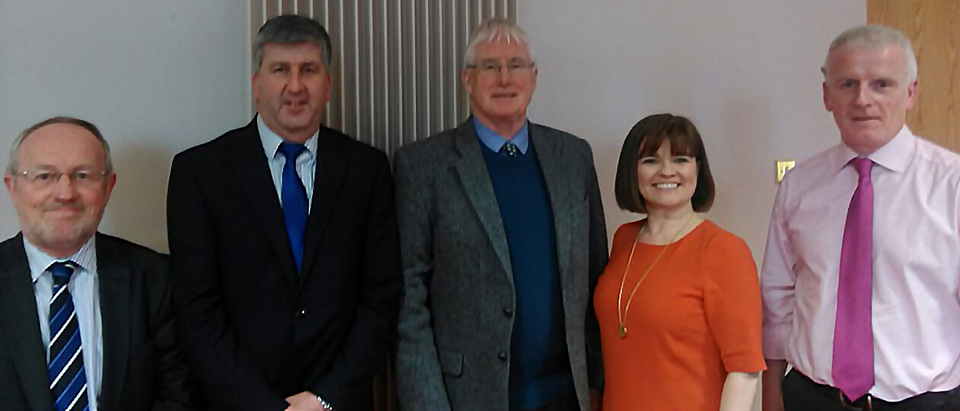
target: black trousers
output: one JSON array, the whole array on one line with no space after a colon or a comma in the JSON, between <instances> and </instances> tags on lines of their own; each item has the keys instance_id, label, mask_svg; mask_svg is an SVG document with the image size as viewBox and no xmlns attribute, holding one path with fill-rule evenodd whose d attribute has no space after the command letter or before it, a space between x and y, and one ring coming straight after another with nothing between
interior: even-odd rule
<instances>
[{"instance_id":1,"label":"black trousers","mask_svg":"<svg viewBox=\"0 0 960 411\"><path fill-rule=\"evenodd\" d=\"M873 398L869 404L865 397L853 403L841 399L839 392L836 388L818 384L796 370L791 370L782 381L782 394L785 411L852 411L856 410L871 411L960 411L960 386L948 392L938 393L926 393L898 402L888 402Z\"/></svg>"}]
</instances>

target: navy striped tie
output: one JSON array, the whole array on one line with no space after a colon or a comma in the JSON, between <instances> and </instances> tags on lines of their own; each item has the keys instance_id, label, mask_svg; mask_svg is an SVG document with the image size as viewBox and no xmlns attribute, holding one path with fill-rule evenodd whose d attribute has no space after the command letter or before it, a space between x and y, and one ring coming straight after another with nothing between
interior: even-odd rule
<instances>
[{"instance_id":1,"label":"navy striped tie","mask_svg":"<svg viewBox=\"0 0 960 411\"><path fill-rule=\"evenodd\" d=\"M76 262L58 262L51 265L48 270L53 275L53 292L51 300L49 321L50 329L49 355L50 361L48 368L51 388L54 400L54 409L58 411L71 410L86 410L88 402L86 390L86 378L81 347L81 336L73 300L67 286L75 270Z\"/></svg>"}]
</instances>

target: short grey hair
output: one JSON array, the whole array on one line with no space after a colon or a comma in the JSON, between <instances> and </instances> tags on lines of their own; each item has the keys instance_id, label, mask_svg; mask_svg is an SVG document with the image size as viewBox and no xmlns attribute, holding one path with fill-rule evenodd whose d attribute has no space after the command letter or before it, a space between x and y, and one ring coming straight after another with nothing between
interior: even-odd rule
<instances>
[{"instance_id":1,"label":"short grey hair","mask_svg":"<svg viewBox=\"0 0 960 411\"><path fill-rule=\"evenodd\" d=\"M281 15L270 19L262 25L257 34L253 46L253 52L255 71L259 73L263 60L263 49L267 43L286 44L313 43L320 48L321 56L325 69L329 74L332 58L332 49L330 37L324 27L316 20L301 15Z\"/></svg>"},{"instance_id":2,"label":"short grey hair","mask_svg":"<svg viewBox=\"0 0 960 411\"><path fill-rule=\"evenodd\" d=\"M531 56L531 64L534 63L533 58L533 49L526 32L515 23L505 18L499 17L493 17L482 22L473 30L467 44L463 59L463 68L475 64L476 48L477 44L491 42L501 39L505 39L508 43L511 42L523 43L526 47Z\"/></svg>"},{"instance_id":3,"label":"short grey hair","mask_svg":"<svg viewBox=\"0 0 960 411\"><path fill-rule=\"evenodd\" d=\"M20 173L19 166L19 152L24 140L37 130L48 125L59 124L66 124L78 126L86 130L96 137L103 149L104 153L105 171L108 175L113 173L113 167L110 149L109 145L97 127L93 124L84 120L72 117L60 116L50 118L35 124L22 131L14 141L10 150L7 170L7 174L16 175Z\"/></svg>"},{"instance_id":4,"label":"short grey hair","mask_svg":"<svg viewBox=\"0 0 960 411\"><path fill-rule=\"evenodd\" d=\"M845 46L852 47L870 47L879 48L893 46L899 47L903 52L908 74L908 79L912 82L917 80L918 72L918 63L910 40L900 31L891 27L883 25L866 25L848 29L837 37L831 44L821 70L826 77L829 67L830 57L835 50Z\"/></svg>"}]
</instances>

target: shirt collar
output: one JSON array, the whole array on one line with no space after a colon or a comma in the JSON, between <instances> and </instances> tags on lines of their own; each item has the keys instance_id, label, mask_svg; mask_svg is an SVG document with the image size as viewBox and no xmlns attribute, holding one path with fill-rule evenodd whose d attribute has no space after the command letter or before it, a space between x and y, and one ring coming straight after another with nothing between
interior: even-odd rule
<instances>
[{"instance_id":1,"label":"shirt collar","mask_svg":"<svg viewBox=\"0 0 960 411\"><path fill-rule=\"evenodd\" d=\"M97 269L95 235L94 235L75 253L64 258L55 258L47 254L29 242L25 236L23 238L24 246L31 273L32 279L34 283L38 280L39 276L47 270L52 263L59 262L72 261L78 264L80 268L77 273L87 272L91 273L95 273Z\"/></svg>"},{"instance_id":2,"label":"shirt collar","mask_svg":"<svg viewBox=\"0 0 960 411\"><path fill-rule=\"evenodd\" d=\"M265 154L268 159L272 159L276 156L279 146L284 140L270 129L263 121L261 117L257 114L257 125L261 141ZM314 155L316 152L319 130L305 142L306 151L308 155Z\"/></svg>"},{"instance_id":3,"label":"shirt collar","mask_svg":"<svg viewBox=\"0 0 960 411\"><path fill-rule=\"evenodd\" d=\"M875 163L885 168L895 172L902 172L906 167L912 155L915 148L915 136L905 124L903 127L893 139L879 149L867 156L870 159ZM843 143L838 146L837 165L838 171L859 155Z\"/></svg>"},{"instance_id":4,"label":"shirt collar","mask_svg":"<svg viewBox=\"0 0 960 411\"><path fill-rule=\"evenodd\" d=\"M474 119L474 123L478 137L483 144L491 150L498 153L502 147L508 140L498 134L478 120ZM525 121L523 125L513 137L509 141L517 146L521 153L526 154L529 144L528 121Z\"/></svg>"}]
</instances>

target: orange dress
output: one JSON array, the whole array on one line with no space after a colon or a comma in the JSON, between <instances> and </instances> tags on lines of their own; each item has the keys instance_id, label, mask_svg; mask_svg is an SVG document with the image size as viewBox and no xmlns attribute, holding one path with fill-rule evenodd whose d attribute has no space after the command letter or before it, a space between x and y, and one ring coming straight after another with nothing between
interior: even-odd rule
<instances>
[{"instance_id":1,"label":"orange dress","mask_svg":"<svg viewBox=\"0 0 960 411\"><path fill-rule=\"evenodd\" d=\"M604 411L676 410L689 411L718 411L724 382L728 372L757 372L766 369L761 349L761 300L756 266L745 242L706 220L669 248L638 289L627 315L627 335L624 340L619 336L617 302L621 281L634 239L645 220L623 225L616 231L610 260L597 286L594 301L601 332L605 379L603 406ZM638 243L624 284L622 302L625 306L630 293L644 272L664 246Z\"/></svg>"}]
</instances>

